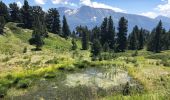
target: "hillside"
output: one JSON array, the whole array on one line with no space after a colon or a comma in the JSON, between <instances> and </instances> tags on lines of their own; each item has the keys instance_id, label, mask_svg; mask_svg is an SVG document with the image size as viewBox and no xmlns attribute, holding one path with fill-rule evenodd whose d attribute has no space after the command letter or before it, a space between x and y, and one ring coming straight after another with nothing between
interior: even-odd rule
<instances>
[{"instance_id":1,"label":"hillside","mask_svg":"<svg viewBox=\"0 0 170 100\"><path fill-rule=\"evenodd\" d=\"M80 42L81 41L77 40L78 50L74 51L70 50L71 46L71 39L65 39L53 34L49 33L49 37L45 39L45 44L42 49L42 51L32 51L34 46L29 45L28 41L32 34L32 30L25 29L18 27L16 23L7 23L5 29L5 34L0 37L0 97L9 100L17 100L21 99L28 100L37 98L36 100L43 99L47 100L51 99L68 100L85 100L83 99L92 100L96 99L99 100L111 100L116 99L135 100L144 100L148 99L153 100L162 100L169 99L170 83L170 51L164 51L160 53L156 54L145 50L141 50L137 52L128 50L127 52L119 53L108 52L106 53L102 53L102 61L91 61L90 50L85 50L87 51L80 50ZM124 95L124 90L129 87L127 84L128 81L130 85L130 90L128 88L130 95ZM27 53L22 53L25 47L27 48Z\"/></svg>"},{"instance_id":2,"label":"hillside","mask_svg":"<svg viewBox=\"0 0 170 100\"><path fill-rule=\"evenodd\" d=\"M164 29L169 29L170 25L170 22L167 20L170 20L170 18L160 17L154 19L147 17L139 15L124 13L116 12L110 9L99 8L95 8L87 6L82 6L82 7L75 9L68 8L64 7L58 8L58 10L61 16L61 20L63 15L66 15L69 24L72 30L74 30L76 26L82 25L87 26L91 29L92 28L96 26L100 26L102 22L104 17L107 17L112 16L113 18L114 24L116 28L118 26L118 22L120 18L124 16L128 21L128 31L131 32L134 26L137 25L142 28L146 29L150 31L156 26L160 19L161 21L162 19L163 25L166 28Z\"/></svg>"}]
</instances>

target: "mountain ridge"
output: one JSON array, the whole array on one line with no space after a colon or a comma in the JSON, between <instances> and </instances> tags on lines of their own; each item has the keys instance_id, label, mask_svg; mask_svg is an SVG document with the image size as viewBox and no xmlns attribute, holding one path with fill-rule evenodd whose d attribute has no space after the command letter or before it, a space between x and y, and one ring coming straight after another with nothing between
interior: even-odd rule
<instances>
[{"instance_id":1,"label":"mountain ridge","mask_svg":"<svg viewBox=\"0 0 170 100\"><path fill-rule=\"evenodd\" d=\"M156 26L159 21L158 18L153 19L145 16L132 14L117 12L114 11L110 9L99 8L95 8L87 6L83 6L81 7L76 9L72 9L64 7L64 9L61 8L63 7L58 8L58 10L61 16L65 15L66 16L71 29L72 30L74 30L76 26L77 26L81 25L86 26L91 29L92 28L95 26L100 26L102 22L104 17L107 17L112 16L113 18L114 24L116 28L118 26L118 22L121 17L125 17L128 21L128 25L129 31L130 33L131 31L135 25L137 25L142 28L146 29L150 31ZM162 20L164 27L169 30L170 26L170 22L168 22L164 20ZM169 17L169 21L170 19ZM61 18L62 20L62 17Z\"/></svg>"}]
</instances>

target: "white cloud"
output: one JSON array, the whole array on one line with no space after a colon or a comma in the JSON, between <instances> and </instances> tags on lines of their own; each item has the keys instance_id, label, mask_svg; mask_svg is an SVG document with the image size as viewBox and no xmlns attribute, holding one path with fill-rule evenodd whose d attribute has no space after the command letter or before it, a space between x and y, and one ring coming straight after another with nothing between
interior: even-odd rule
<instances>
[{"instance_id":1,"label":"white cloud","mask_svg":"<svg viewBox=\"0 0 170 100\"><path fill-rule=\"evenodd\" d=\"M96 2L94 2L90 0L80 0L80 4L92 7L97 8L102 8L111 9L117 12L127 12L125 10L115 7L110 6L102 3Z\"/></svg>"},{"instance_id":2,"label":"white cloud","mask_svg":"<svg viewBox=\"0 0 170 100\"><path fill-rule=\"evenodd\" d=\"M44 5L46 2L46 0L35 0L35 3L38 4Z\"/></svg>"},{"instance_id":3,"label":"white cloud","mask_svg":"<svg viewBox=\"0 0 170 100\"><path fill-rule=\"evenodd\" d=\"M67 2L67 0L51 0L53 4L60 4L64 2Z\"/></svg>"},{"instance_id":4,"label":"white cloud","mask_svg":"<svg viewBox=\"0 0 170 100\"><path fill-rule=\"evenodd\" d=\"M158 10L159 11L161 15L170 17L170 0L165 0L168 1L164 4L161 4L157 6L156 10Z\"/></svg>"},{"instance_id":5,"label":"white cloud","mask_svg":"<svg viewBox=\"0 0 170 100\"><path fill-rule=\"evenodd\" d=\"M22 7L22 3L19 1L16 2L20 9Z\"/></svg>"},{"instance_id":6,"label":"white cloud","mask_svg":"<svg viewBox=\"0 0 170 100\"><path fill-rule=\"evenodd\" d=\"M144 13L140 14L140 15L152 18L155 18L159 15L157 13L153 12L148 12Z\"/></svg>"},{"instance_id":7,"label":"white cloud","mask_svg":"<svg viewBox=\"0 0 170 100\"><path fill-rule=\"evenodd\" d=\"M141 15L146 16L152 18L154 18L160 15L168 17L170 17L170 0L160 0L165 4L161 4L157 5L153 10L155 11L145 12L141 14L138 15Z\"/></svg>"},{"instance_id":8,"label":"white cloud","mask_svg":"<svg viewBox=\"0 0 170 100\"><path fill-rule=\"evenodd\" d=\"M78 5L74 3L70 2L67 1L69 0L51 0L53 4L60 4L67 5L75 7L79 6Z\"/></svg>"}]
</instances>

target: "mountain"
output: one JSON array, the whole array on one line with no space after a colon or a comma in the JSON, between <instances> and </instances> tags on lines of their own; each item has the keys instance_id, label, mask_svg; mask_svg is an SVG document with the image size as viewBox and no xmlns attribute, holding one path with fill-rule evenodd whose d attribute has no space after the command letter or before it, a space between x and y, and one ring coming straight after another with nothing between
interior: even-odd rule
<instances>
[{"instance_id":1,"label":"mountain","mask_svg":"<svg viewBox=\"0 0 170 100\"><path fill-rule=\"evenodd\" d=\"M157 24L160 21L157 19L153 19L143 16L139 15L131 14L116 12L110 9L96 8L91 7L87 6L83 6L77 9L73 9L62 7L58 8L59 13L60 13L62 19L63 14L64 15L66 15L67 19L71 29L75 29L76 26L81 25L85 25L89 27L90 28L92 28L97 25L98 26L100 26L102 21L103 21L103 18L106 17L112 16L114 21L114 25L117 27L119 19L124 16L128 21L128 25L129 31L130 32L136 24L137 25L140 27L144 28L148 30L152 30ZM163 21L164 27L169 30L170 26L170 21Z\"/></svg>"},{"instance_id":2,"label":"mountain","mask_svg":"<svg viewBox=\"0 0 170 100\"><path fill-rule=\"evenodd\" d=\"M158 20L162 20L164 22L169 22L170 24L170 18L168 17L163 16L159 16L154 19Z\"/></svg>"}]
</instances>

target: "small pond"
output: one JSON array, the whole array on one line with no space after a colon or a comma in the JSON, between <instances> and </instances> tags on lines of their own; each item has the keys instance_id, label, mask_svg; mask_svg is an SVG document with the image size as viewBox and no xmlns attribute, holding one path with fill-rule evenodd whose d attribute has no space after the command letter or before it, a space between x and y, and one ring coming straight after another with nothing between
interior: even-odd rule
<instances>
[{"instance_id":1,"label":"small pond","mask_svg":"<svg viewBox=\"0 0 170 100\"><path fill-rule=\"evenodd\" d=\"M134 79L130 77L126 71L113 67L99 67L101 68L94 67L90 67L85 69L81 69L80 71L74 72L61 72L59 77L48 79L43 78L35 83L34 84L38 85L33 89L29 89L27 93L23 94L22 96L18 96L10 97L14 100L96 100L102 97L119 93L121 94L123 90L126 83L128 82L130 83L130 87L132 87L137 90L137 89L141 91L140 87L142 86L140 85L139 85L137 81L133 80Z\"/></svg>"}]
</instances>

